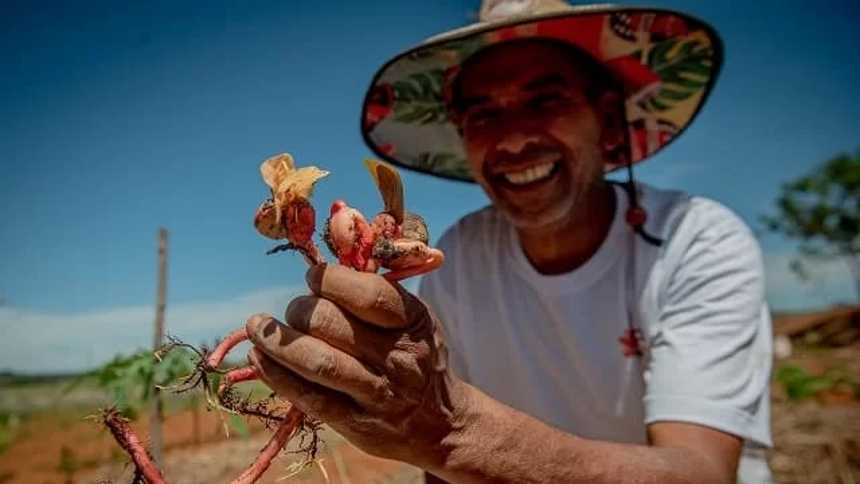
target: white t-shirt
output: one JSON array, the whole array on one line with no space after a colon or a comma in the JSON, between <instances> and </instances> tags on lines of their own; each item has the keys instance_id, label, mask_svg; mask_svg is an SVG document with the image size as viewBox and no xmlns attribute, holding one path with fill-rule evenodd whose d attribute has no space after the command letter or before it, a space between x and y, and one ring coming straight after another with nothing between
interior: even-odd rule
<instances>
[{"instance_id":1,"label":"white t-shirt","mask_svg":"<svg viewBox=\"0 0 860 484\"><path fill-rule=\"evenodd\" d=\"M497 400L579 437L627 443L646 443L646 424L665 420L697 423L743 437L747 441L739 470L739 483L771 482L763 448L771 444L769 421L769 382L772 338L769 313L764 301L763 263L759 246L747 226L726 208L713 201L640 185L641 204L647 211L646 232L664 240L659 248L634 235L624 218L628 203L627 193L616 185L618 205L607 239L589 261L570 273L551 276L539 275L523 254L513 226L491 206L466 216L444 234L438 245L447 254L444 266L423 279L419 292L444 324L453 369L462 378ZM631 325L640 329L642 356L624 357L619 339Z\"/></svg>"}]
</instances>

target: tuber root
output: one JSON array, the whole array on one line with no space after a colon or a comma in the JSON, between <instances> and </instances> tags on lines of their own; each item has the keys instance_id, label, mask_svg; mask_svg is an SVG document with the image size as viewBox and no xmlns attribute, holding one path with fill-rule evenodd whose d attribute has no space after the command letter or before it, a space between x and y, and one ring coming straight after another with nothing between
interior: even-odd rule
<instances>
[{"instance_id":1,"label":"tuber root","mask_svg":"<svg viewBox=\"0 0 860 484\"><path fill-rule=\"evenodd\" d=\"M369 160L365 162L381 193L385 208L369 222L358 210L339 199L332 204L325 228L324 240L340 263L360 271L375 272L382 268L390 269L383 276L389 280L396 281L436 269L444 262L443 252L428 246L429 234L423 218L404 210L403 188L399 175L393 167L375 160ZM311 444L303 450L313 459L317 449L319 423L311 421L295 407L271 409L268 401L253 402L238 395L233 388L235 384L260 379L256 369L250 366L224 370L219 369L229 352L240 343L249 339L244 327L234 331L221 340L211 352L202 351L174 339L155 356L178 346L193 350L200 358L195 372L183 379L174 389L181 392L202 386L211 405L234 414L257 417L275 427L275 431L252 464L232 482L236 484L251 484L260 478L278 454L299 431L309 429L312 436ZM291 249L300 252L309 264L322 264L324 259L313 239L316 215L310 199L314 184L329 173L312 166L297 169L291 156L287 153L271 157L262 163L260 171L264 181L270 188L271 196L260 205L254 216L254 226L266 238L288 241L271 249L269 254ZM136 468L135 477L151 484L165 483L163 476L126 420L114 408L103 411L102 420L122 448L129 454ZM214 373L222 375L217 391L212 391L209 376Z\"/></svg>"},{"instance_id":2,"label":"tuber root","mask_svg":"<svg viewBox=\"0 0 860 484\"><path fill-rule=\"evenodd\" d=\"M444 253L429 246L429 232L423 218L405 210L402 182L396 170L388 164L375 160L367 160L366 165L379 189L385 206L383 211L376 215L370 223L357 209L349 206L342 200L335 201L331 206L330 215L325 228L324 239L332 253L336 255L340 263L360 271L375 272L380 268L391 269L384 276L389 280L396 281L431 271L439 267L444 261Z\"/></svg>"}]
</instances>

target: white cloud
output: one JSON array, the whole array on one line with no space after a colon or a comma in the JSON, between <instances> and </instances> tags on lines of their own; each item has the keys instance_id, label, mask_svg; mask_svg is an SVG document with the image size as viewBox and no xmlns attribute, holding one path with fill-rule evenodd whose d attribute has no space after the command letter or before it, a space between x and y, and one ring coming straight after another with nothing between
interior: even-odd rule
<instances>
[{"instance_id":1,"label":"white cloud","mask_svg":"<svg viewBox=\"0 0 860 484\"><path fill-rule=\"evenodd\" d=\"M764 260L767 284L767 299L774 310L805 310L821 308L843 303L854 303L857 299L852 278L848 269L841 260L821 261L804 265L810 276L808 281L801 280L790 268L789 263L796 258L796 253L788 250L765 253Z\"/></svg>"},{"instance_id":2,"label":"white cloud","mask_svg":"<svg viewBox=\"0 0 860 484\"><path fill-rule=\"evenodd\" d=\"M125 353L152 346L153 306L129 306L72 314L54 313L0 306L0 330L2 334L0 345L0 370L8 369L18 372L68 372L88 369L103 363L120 353ZM223 300L190 302L168 305L166 315L167 332L193 344L211 342L243 324L250 315L260 312L267 312L281 318L288 302L297 295L308 292L305 287L274 287Z\"/></svg>"},{"instance_id":3,"label":"white cloud","mask_svg":"<svg viewBox=\"0 0 860 484\"><path fill-rule=\"evenodd\" d=\"M141 305L70 314L48 312L10 307L0 307L0 370L8 369L18 372L69 372L92 368L107 361L117 354L131 352L151 345L154 310L152 306ZM210 343L242 325L252 313L267 312L281 318L285 307L292 298L308 291L303 286L267 288L236 297L214 301L199 301L168 305L166 319L167 332L193 344ZM794 256L793 251L768 251L764 257L767 285L767 299L774 310L808 310L856 300L852 280L846 267L839 261L817 263L810 266L811 280L803 283L788 267ZM417 290L418 278L407 281L407 289Z\"/></svg>"}]
</instances>

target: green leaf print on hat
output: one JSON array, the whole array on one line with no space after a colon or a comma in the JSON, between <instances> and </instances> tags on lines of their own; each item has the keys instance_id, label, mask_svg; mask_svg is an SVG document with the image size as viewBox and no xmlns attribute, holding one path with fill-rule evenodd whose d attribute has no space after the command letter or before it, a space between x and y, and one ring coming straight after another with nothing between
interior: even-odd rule
<instances>
[{"instance_id":1,"label":"green leaf print on hat","mask_svg":"<svg viewBox=\"0 0 860 484\"><path fill-rule=\"evenodd\" d=\"M442 82L443 72L440 68L427 71L415 73L402 80L394 81L393 86L395 95L394 120L399 122L406 123L428 124L448 121L447 115L442 98Z\"/></svg>"},{"instance_id":2,"label":"green leaf print on hat","mask_svg":"<svg viewBox=\"0 0 860 484\"><path fill-rule=\"evenodd\" d=\"M710 44L695 37L689 38L669 39L656 44L649 52L647 58L647 65L661 78L661 86L656 94L642 102L641 107L647 111L663 111L669 109L678 102L683 101L700 92L707 86L712 74L713 52Z\"/></svg>"}]
</instances>

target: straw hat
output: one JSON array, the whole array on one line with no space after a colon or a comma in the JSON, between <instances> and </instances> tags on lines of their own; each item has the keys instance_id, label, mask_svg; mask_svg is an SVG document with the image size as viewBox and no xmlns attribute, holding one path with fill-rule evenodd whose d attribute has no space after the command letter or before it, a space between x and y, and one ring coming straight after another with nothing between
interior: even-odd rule
<instances>
[{"instance_id":1,"label":"straw hat","mask_svg":"<svg viewBox=\"0 0 860 484\"><path fill-rule=\"evenodd\" d=\"M704 22L682 13L661 9L604 5L573 6L560 0L484 0L477 23L433 37L387 62L375 75L364 100L361 127L365 141L378 156L401 167L461 181L472 181L458 129L449 117L447 100L452 82L463 62L481 49L507 41L523 39L546 39L568 43L596 59L623 86L631 163L636 163L653 155L672 141L690 124L706 99L717 77L722 61L722 42L714 30ZM616 164L605 167L609 171L622 167Z\"/></svg>"}]
</instances>

